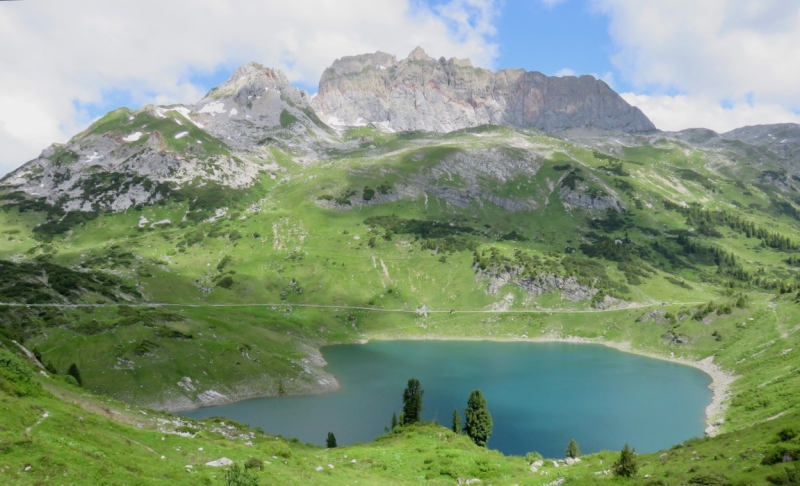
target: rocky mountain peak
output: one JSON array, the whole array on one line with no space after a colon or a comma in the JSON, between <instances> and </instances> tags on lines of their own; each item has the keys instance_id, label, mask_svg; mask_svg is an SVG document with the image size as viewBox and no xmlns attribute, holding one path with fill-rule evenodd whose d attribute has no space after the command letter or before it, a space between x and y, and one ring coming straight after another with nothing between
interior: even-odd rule
<instances>
[{"instance_id":1,"label":"rocky mountain peak","mask_svg":"<svg viewBox=\"0 0 800 486\"><path fill-rule=\"evenodd\" d=\"M419 46L412 50L404 61L412 62L413 61L431 61L435 60L432 57L428 56L426 52Z\"/></svg>"},{"instance_id":2,"label":"rocky mountain peak","mask_svg":"<svg viewBox=\"0 0 800 486\"><path fill-rule=\"evenodd\" d=\"M371 123L390 131L424 131L445 132L487 124L534 128L552 132L573 128L588 127L620 132L635 133L654 131L655 127L639 109L631 106L605 83L590 76L550 77L538 72L527 72L522 69L507 69L496 72L473 67L468 59L433 59L421 47L417 47L399 63L394 56L381 52L340 58L322 74L317 95L312 101L312 106L322 120L333 126L357 126Z\"/></svg>"}]
</instances>

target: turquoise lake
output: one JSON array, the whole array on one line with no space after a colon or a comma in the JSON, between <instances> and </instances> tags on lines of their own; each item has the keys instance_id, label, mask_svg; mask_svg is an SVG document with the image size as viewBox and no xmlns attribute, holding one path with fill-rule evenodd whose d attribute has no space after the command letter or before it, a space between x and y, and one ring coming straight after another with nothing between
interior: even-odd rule
<instances>
[{"instance_id":1,"label":"turquoise lake","mask_svg":"<svg viewBox=\"0 0 800 486\"><path fill-rule=\"evenodd\" d=\"M621 352L604 346L581 344L471 341L381 341L360 345L338 345L321 348L329 370L342 385L338 391L322 395L261 398L185 412L180 415L199 419L214 416L226 417L289 438L323 446L328 431L334 432L339 445L370 441L382 434L393 413L402 410L402 393L409 378L418 378L424 389L423 417L449 427L455 406L462 413L471 390L482 389L495 424L488 447L519 456L535 450L547 457L562 457L570 438L578 441L584 454L604 449L619 450L627 442L639 452L657 451L704 433L704 409L711 402L710 377L696 368Z\"/></svg>"}]
</instances>

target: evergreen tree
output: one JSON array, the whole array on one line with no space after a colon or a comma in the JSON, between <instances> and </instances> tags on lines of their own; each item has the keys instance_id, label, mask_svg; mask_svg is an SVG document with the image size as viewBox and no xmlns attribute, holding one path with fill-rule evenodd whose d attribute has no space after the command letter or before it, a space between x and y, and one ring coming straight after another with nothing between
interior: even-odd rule
<instances>
[{"instance_id":1,"label":"evergreen tree","mask_svg":"<svg viewBox=\"0 0 800 486\"><path fill-rule=\"evenodd\" d=\"M336 438L332 432L328 432L326 442L326 446L329 448L336 448L337 446Z\"/></svg>"},{"instance_id":2,"label":"evergreen tree","mask_svg":"<svg viewBox=\"0 0 800 486\"><path fill-rule=\"evenodd\" d=\"M485 447L492 432L493 422L490 414L488 410L487 403L480 390L474 390L469 397L467 407L465 410L465 432L477 445Z\"/></svg>"},{"instance_id":3,"label":"evergreen tree","mask_svg":"<svg viewBox=\"0 0 800 486\"><path fill-rule=\"evenodd\" d=\"M45 369L50 373L54 375L58 374L58 372L57 370L51 361L48 361L45 365Z\"/></svg>"},{"instance_id":4,"label":"evergreen tree","mask_svg":"<svg viewBox=\"0 0 800 486\"><path fill-rule=\"evenodd\" d=\"M403 411L401 423L404 425L419 422L421 417L423 395L424 391L417 379L413 378L408 381L407 387L403 393Z\"/></svg>"},{"instance_id":5,"label":"evergreen tree","mask_svg":"<svg viewBox=\"0 0 800 486\"><path fill-rule=\"evenodd\" d=\"M393 413L391 421L391 426L390 430L394 430L398 425L398 421L397 414L395 413Z\"/></svg>"},{"instance_id":6,"label":"evergreen tree","mask_svg":"<svg viewBox=\"0 0 800 486\"><path fill-rule=\"evenodd\" d=\"M459 412L457 408L453 410L452 424L452 428L453 432L457 434L461 434L462 430L461 425L461 417Z\"/></svg>"},{"instance_id":7,"label":"evergreen tree","mask_svg":"<svg viewBox=\"0 0 800 486\"><path fill-rule=\"evenodd\" d=\"M78 368L76 364L72 363L69 367L67 373L69 375L75 378L75 379L79 386L83 386L83 382Z\"/></svg>"},{"instance_id":8,"label":"evergreen tree","mask_svg":"<svg viewBox=\"0 0 800 486\"><path fill-rule=\"evenodd\" d=\"M619 458L612 466L615 476L632 477L638 472L638 467L635 449L631 449L626 443L620 454Z\"/></svg>"},{"instance_id":9,"label":"evergreen tree","mask_svg":"<svg viewBox=\"0 0 800 486\"><path fill-rule=\"evenodd\" d=\"M580 457L580 449L578 443L573 438L569 443L566 449L565 454L566 452L566 457L571 458L576 458Z\"/></svg>"}]
</instances>

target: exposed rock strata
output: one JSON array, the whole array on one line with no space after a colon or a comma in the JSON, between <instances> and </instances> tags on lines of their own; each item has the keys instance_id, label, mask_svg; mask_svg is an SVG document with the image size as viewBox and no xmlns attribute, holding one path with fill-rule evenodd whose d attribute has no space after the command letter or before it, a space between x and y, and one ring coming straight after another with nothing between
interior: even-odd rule
<instances>
[{"instance_id":1,"label":"exposed rock strata","mask_svg":"<svg viewBox=\"0 0 800 486\"><path fill-rule=\"evenodd\" d=\"M506 69L495 72L473 67L469 60L433 58L417 47L407 58L399 61L393 56L382 52L339 58L321 76L318 93L311 103L324 121L333 126L355 126L373 123L395 131L415 130L445 132L487 124L535 128L550 132L576 127L590 127L632 133L654 131L655 127L640 110L628 104L605 83L590 76L550 77L538 72L527 72L522 69Z\"/></svg>"},{"instance_id":2,"label":"exposed rock strata","mask_svg":"<svg viewBox=\"0 0 800 486\"><path fill-rule=\"evenodd\" d=\"M485 270L476 267L475 281L488 280L487 293L496 294L502 286L510 283L526 290L530 295L535 296L553 292L557 290L562 292L563 297L574 302L591 299L597 294L598 290L582 284L574 277L565 277L548 273L541 274L535 277L520 277L524 269L519 267L510 270L494 268Z\"/></svg>"}]
</instances>

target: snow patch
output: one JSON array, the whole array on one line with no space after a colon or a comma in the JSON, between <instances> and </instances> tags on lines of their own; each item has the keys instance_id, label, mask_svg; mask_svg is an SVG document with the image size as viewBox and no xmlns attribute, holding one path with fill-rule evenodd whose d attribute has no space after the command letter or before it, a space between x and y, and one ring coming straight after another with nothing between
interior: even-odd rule
<instances>
[{"instance_id":1,"label":"snow patch","mask_svg":"<svg viewBox=\"0 0 800 486\"><path fill-rule=\"evenodd\" d=\"M189 132L188 131L184 131L175 135L175 139L179 139L184 137L188 135Z\"/></svg>"},{"instance_id":2,"label":"snow patch","mask_svg":"<svg viewBox=\"0 0 800 486\"><path fill-rule=\"evenodd\" d=\"M237 115L238 114L238 110L236 108L232 108L229 112L229 117L232 117Z\"/></svg>"},{"instance_id":3,"label":"snow patch","mask_svg":"<svg viewBox=\"0 0 800 486\"><path fill-rule=\"evenodd\" d=\"M340 119L334 116L329 116L326 123L330 126L335 127L344 127L349 126Z\"/></svg>"},{"instance_id":4,"label":"snow patch","mask_svg":"<svg viewBox=\"0 0 800 486\"><path fill-rule=\"evenodd\" d=\"M190 115L191 111L188 108L181 106L171 108L165 111L176 111L189 121L199 128L204 128L204 125L191 119Z\"/></svg>"},{"instance_id":5,"label":"snow patch","mask_svg":"<svg viewBox=\"0 0 800 486\"><path fill-rule=\"evenodd\" d=\"M95 160L101 159L102 157L95 151L93 154L87 157L86 162L92 162Z\"/></svg>"},{"instance_id":6,"label":"snow patch","mask_svg":"<svg viewBox=\"0 0 800 486\"><path fill-rule=\"evenodd\" d=\"M143 134L141 134L143 133L138 131L134 133L129 135L128 136L123 138L123 141L128 142L134 142L139 140Z\"/></svg>"},{"instance_id":7,"label":"snow patch","mask_svg":"<svg viewBox=\"0 0 800 486\"><path fill-rule=\"evenodd\" d=\"M224 114L226 110L223 103L218 101L214 101L206 105L201 109L200 108L199 113L209 113L213 115L220 114Z\"/></svg>"}]
</instances>

